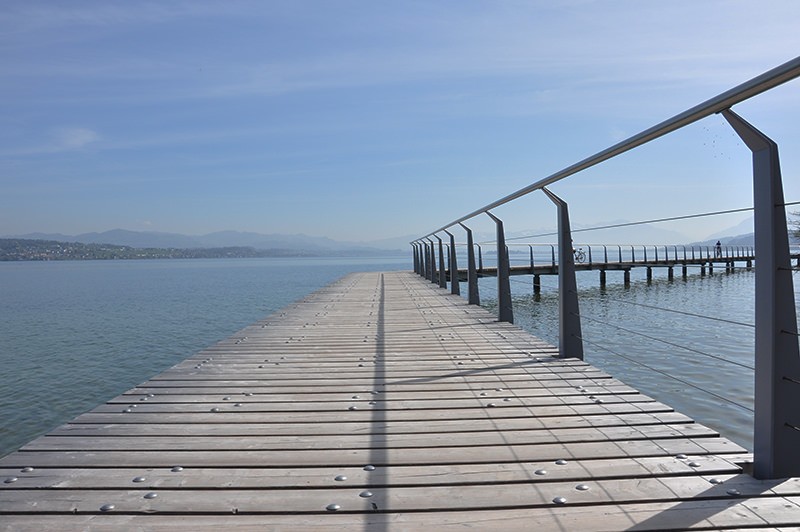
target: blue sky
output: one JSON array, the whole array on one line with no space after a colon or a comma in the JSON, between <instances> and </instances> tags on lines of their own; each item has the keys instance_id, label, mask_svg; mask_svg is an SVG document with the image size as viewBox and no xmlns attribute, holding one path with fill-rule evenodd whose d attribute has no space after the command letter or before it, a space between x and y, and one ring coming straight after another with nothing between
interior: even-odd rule
<instances>
[{"instance_id":1,"label":"blue sky","mask_svg":"<svg viewBox=\"0 0 800 532\"><path fill-rule=\"evenodd\" d=\"M200 234L224 230L307 234L351 241L425 233L552 173L800 54L800 1L480 1L135 1L4 1L0 19L0 236L38 231L72 234L116 228ZM569 202L574 223L594 226L616 220L639 220L751 206L750 155L721 118L716 116L551 187ZM800 199L800 81L794 81L735 108L780 144L788 201ZM540 194L497 210L512 232L554 226L554 207ZM696 239L739 222L746 214L665 226Z\"/></svg>"}]
</instances>

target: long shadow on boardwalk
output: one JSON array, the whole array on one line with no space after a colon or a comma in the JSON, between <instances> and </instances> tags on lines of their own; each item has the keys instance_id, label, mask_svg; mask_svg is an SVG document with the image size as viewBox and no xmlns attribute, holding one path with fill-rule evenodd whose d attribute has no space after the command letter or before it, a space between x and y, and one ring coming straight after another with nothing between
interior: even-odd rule
<instances>
[{"instance_id":1,"label":"long shadow on boardwalk","mask_svg":"<svg viewBox=\"0 0 800 532\"><path fill-rule=\"evenodd\" d=\"M379 289L380 293L377 324L375 354L375 365L373 390L381 393L374 396L376 401L380 401L382 405L387 404L388 396L386 387L385 342L385 288L384 275L381 273ZM373 409L372 418L373 428L370 444L370 464L376 467L387 467L382 483L389 485L388 467L388 454L389 448L387 430L387 411L385 407ZM376 515L365 524L365 530L376 531L389 531L389 515L385 513L376 513ZM375 512L381 512L378 503L370 499L366 499Z\"/></svg>"}]
</instances>

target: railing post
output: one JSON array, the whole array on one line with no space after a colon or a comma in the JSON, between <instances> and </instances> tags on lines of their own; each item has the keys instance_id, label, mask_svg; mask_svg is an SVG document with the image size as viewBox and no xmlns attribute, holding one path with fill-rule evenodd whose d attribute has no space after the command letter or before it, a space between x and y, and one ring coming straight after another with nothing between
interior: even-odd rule
<instances>
[{"instance_id":1,"label":"railing post","mask_svg":"<svg viewBox=\"0 0 800 532\"><path fill-rule=\"evenodd\" d=\"M428 251L425 246L425 242L419 239L418 243L419 247L420 271L420 275L427 279L428 277Z\"/></svg>"},{"instance_id":2,"label":"railing post","mask_svg":"<svg viewBox=\"0 0 800 532\"><path fill-rule=\"evenodd\" d=\"M443 231L450 236L450 271L451 289L451 293L455 295L460 295L459 275L457 263L455 239L453 234L445 230Z\"/></svg>"},{"instance_id":3,"label":"railing post","mask_svg":"<svg viewBox=\"0 0 800 532\"><path fill-rule=\"evenodd\" d=\"M578 298L571 233L567 203L545 188L541 190L556 204L558 211L558 226L559 268L558 280L559 286L559 357L564 358L568 357L583 360L584 356Z\"/></svg>"},{"instance_id":4,"label":"railing post","mask_svg":"<svg viewBox=\"0 0 800 532\"><path fill-rule=\"evenodd\" d=\"M436 277L437 273L436 268L436 261L434 249L434 243L432 239L428 238L430 245L428 246L429 250L428 251L430 268L429 269L429 281L432 283L436 283Z\"/></svg>"},{"instance_id":5,"label":"railing post","mask_svg":"<svg viewBox=\"0 0 800 532\"><path fill-rule=\"evenodd\" d=\"M411 245L412 245L413 255L413 268L415 273L419 274L419 261L418 248L416 242L412 242Z\"/></svg>"},{"instance_id":6,"label":"railing post","mask_svg":"<svg viewBox=\"0 0 800 532\"><path fill-rule=\"evenodd\" d=\"M504 322L513 323L513 310L511 298L510 281L510 272L508 252L505 241L503 222L488 211L485 213L494 220L496 225L497 263L498 303L498 317L499 321Z\"/></svg>"},{"instance_id":7,"label":"railing post","mask_svg":"<svg viewBox=\"0 0 800 532\"><path fill-rule=\"evenodd\" d=\"M432 235L438 240L439 261L438 280L438 284L440 288L446 288L446 274L444 256L443 242L441 238L436 235Z\"/></svg>"},{"instance_id":8,"label":"railing post","mask_svg":"<svg viewBox=\"0 0 800 532\"><path fill-rule=\"evenodd\" d=\"M476 245L478 249L478 271L483 272L484 267L483 269L482 249L480 245L481 244L476 244Z\"/></svg>"},{"instance_id":9,"label":"railing post","mask_svg":"<svg viewBox=\"0 0 800 532\"><path fill-rule=\"evenodd\" d=\"M796 405L800 404L800 350L798 344L795 303L781 173L777 144L728 108L721 113L752 152L753 164L755 236L758 266L755 273L755 416L754 439L754 477L765 479L780 478L800 475L800 416Z\"/></svg>"},{"instance_id":10,"label":"railing post","mask_svg":"<svg viewBox=\"0 0 800 532\"><path fill-rule=\"evenodd\" d=\"M458 224L463 228L464 228L467 234L467 246L468 276L468 304L480 305L480 301L478 283L478 277L476 268L474 247L472 230L462 223Z\"/></svg>"}]
</instances>

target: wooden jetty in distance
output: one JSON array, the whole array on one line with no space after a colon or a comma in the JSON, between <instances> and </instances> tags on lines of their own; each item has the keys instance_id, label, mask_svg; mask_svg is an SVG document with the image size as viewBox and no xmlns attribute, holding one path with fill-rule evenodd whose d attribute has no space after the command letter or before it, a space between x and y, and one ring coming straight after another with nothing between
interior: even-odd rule
<instances>
[{"instance_id":1,"label":"wooden jetty in distance","mask_svg":"<svg viewBox=\"0 0 800 532\"><path fill-rule=\"evenodd\" d=\"M146 529L371 530L557 530L774 529L800 526L800 479L756 480L747 473L750 455L740 446L580 360L556 357L559 350L410 272L351 274L205 350L0 459L0 530Z\"/></svg>"},{"instance_id":2,"label":"wooden jetty in distance","mask_svg":"<svg viewBox=\"0 0 800 532\"><path fill-rule=\"evenodd\" d=\"M707 272L712 276L715 268L723 269L727 272L733 272L737 266L751 269L755 260L755 252L752 246L724 246L717 250L712 246L644 245L635 246L611 245L576 246L574 266L575 271L599 271L600 286L606 286L606 271L623 271L623 281L626 286L630 283L630 271L635 268L646 268L646 277L648 281L652 280L653 269L658 268L666 269L668 279L674 279L674 269L680 268L682 279L687 278L690 267L697 268L703 277ZM509 276L532 275L534 290L538 293L540 286L540 275L559 275L559 269L555 245L520 245L515 254L509 254L510 263ZM484 267L482 257L482 249L478 245L477 277L497 277L497 266ZM534 258L534 247L551 249L546 260ZM468 282L468 269L458 268L458 278L460 282ZM447 282L451 282L451 268L446 258L445 275ZM800 255L795 254L791 256L800 269ZM529 255L519 248L529 247ZM442 257L451 257L447 252ZM527 262L523 265L518 263Z\"/></svg>"}]
</instances>

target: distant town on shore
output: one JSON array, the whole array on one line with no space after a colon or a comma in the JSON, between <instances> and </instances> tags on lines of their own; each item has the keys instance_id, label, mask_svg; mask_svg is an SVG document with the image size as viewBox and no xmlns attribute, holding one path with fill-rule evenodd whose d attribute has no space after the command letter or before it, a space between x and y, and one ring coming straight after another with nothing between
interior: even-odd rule
<instances>
[{"instance_id":1,"label":"distant town on shore","mask_svg":"<svg viewBox=\"0 0 800 532\"><path fill-rule=\"evenodd\" d=\"M21 239L0 239L0 261L46 261L69 260L108 260L228 258L297 257L338 257L378 256L397 254L386 250L329 250L325 251L290 249L256 249L252 247L237 246L231 247L182 249L178 248L136 248L128 246L105 244L86 244L75 242L65 242L45 240Z\"/></svg>"}]
</instances>

